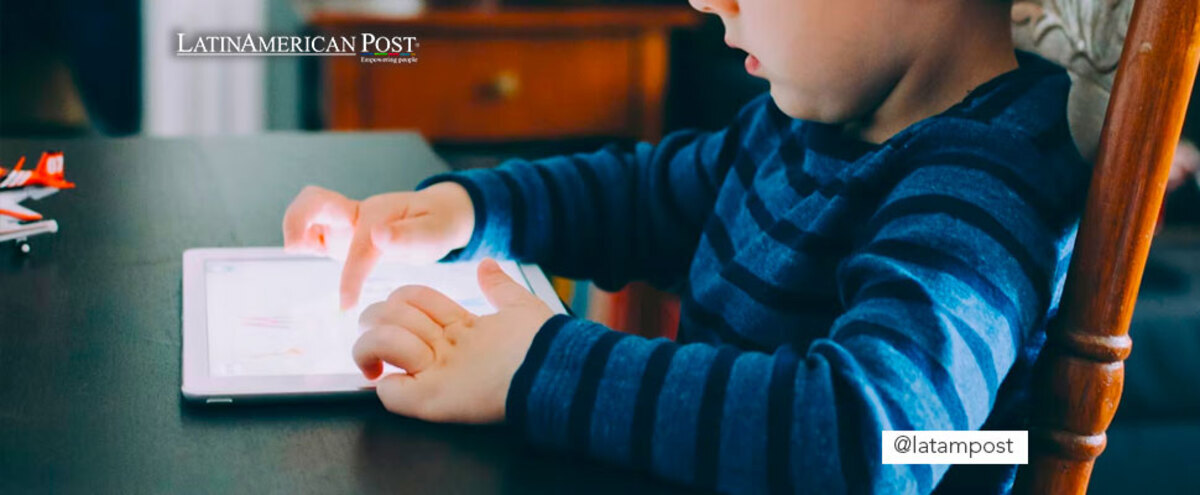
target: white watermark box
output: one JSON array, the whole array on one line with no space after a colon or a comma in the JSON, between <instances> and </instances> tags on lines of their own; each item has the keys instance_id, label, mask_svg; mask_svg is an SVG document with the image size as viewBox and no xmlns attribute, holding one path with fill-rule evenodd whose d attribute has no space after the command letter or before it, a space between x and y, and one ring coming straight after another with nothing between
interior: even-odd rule
<instances>
[{"instance_id":1,"label":"white watermark box","mask_svg":"<svg viewBox=\"0 0 1200 495\"><path fill-rule=\"evenodd\" d=\"M886 430L882 433L882 464L1028 464L1028 431L1012 430L982 431L910 431Z\"/></svg>"}]
</instances>

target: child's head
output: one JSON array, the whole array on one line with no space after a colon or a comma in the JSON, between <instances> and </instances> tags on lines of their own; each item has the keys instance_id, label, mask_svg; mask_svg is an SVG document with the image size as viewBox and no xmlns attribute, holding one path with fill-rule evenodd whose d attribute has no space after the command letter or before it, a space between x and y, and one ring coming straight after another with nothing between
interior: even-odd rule
<instances>
[{"instance_id":1,"label":"child's head","mask_svg":"<svg viewBox=\"0 0 1200 495\"><path fill-rule=\"evenodd\" d=\"M793 117L830 123L840 123L871 115L923 55L942 53L965 37L994 36L996 29L1007 31L1010 3L1006 0L689 0L695 9L719 15L726 27L726 43L749 52L746 70L769 81L773 98L781 110ZM996 34L995 44L1011 44L1010 38Z\"/></svg>"}]
</instances>

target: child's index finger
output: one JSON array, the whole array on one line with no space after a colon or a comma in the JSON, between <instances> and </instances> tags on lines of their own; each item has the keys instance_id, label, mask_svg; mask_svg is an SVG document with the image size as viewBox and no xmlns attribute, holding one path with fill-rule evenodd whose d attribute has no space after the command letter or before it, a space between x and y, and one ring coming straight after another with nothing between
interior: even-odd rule
<instances>
[{"instance_id":1,"label":"child's index finger","mask_svg":"<svg viewBox=\"0 0 1200 495\"><path fill-rule=\"evenodd\" d=\"M381 253L372 242L369 229L360 228L355 231L342 271L340 285L340 308L344 311L357 305L365 280L380 259Z\"/></svg>"}]
</instances>

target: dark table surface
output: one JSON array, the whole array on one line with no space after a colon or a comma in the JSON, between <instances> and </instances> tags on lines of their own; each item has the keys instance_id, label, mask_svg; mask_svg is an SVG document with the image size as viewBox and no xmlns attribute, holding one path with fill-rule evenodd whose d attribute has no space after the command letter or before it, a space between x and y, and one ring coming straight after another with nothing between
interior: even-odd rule
<instances>
[{"instance_id":1,"label":"dark table surface","mask_svg":"<svg viewBox=\"0 0 1200 495\"><path fill-rule=\"evenodd\" d=\"M10 243L0 245L0 493L51 492L422 493L573 493L662 492L674 489L631 472L531 449L504 428L429 424L390 415L373 398L335 403L295 403L253 406L192 406L181 399L181 255L189 247L280 245L282 212L304 184L319 184L355 197L408 188L447 167L416 134L278 134L265 136L179 139L0 140L0 163L10 165L22 154L34 161L43 149L64 149L66 177L79 187L26 205L60 222L60 233L31 239L33 253L22 257Z\"/></svg>"}]
</instances>

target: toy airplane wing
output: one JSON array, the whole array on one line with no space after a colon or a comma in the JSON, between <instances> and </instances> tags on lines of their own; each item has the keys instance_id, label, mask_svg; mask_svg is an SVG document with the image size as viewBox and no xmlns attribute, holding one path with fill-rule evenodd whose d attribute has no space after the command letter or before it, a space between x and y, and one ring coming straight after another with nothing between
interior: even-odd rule
<instances>
[{"instance_id":1,"label":"toy airplane wing","mask_svg":"<svg viewBox=\"0 0 1200 495\"><path fill-rule=\"evenodd\" d=\"M15 218L21 221L34 221L43 219L41 214L27 208L23 207L16 203L11 201L6 201L0 197L0 216L7 216Z\"/></svg>"}]
</instances>

